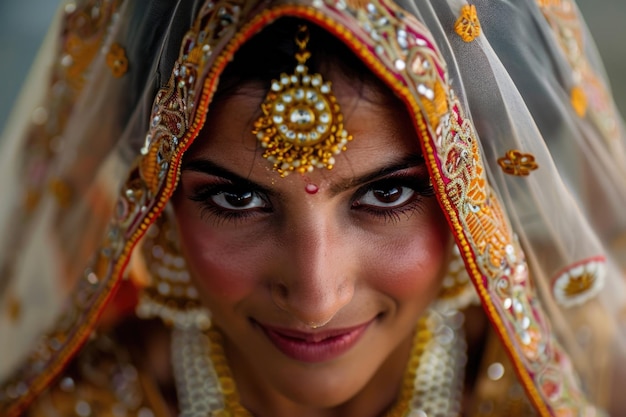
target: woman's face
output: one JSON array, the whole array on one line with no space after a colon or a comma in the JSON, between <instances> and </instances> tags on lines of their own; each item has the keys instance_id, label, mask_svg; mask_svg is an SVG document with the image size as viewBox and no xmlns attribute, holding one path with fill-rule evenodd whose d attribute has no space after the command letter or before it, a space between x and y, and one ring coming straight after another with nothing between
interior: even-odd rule
<instances>
[{"instance_id":1,"label":"woman's face","mask_svg":"<svg viewBox=\"0 0 626 417\"><path fill-rule=\"evenodd\" d=\"M344 113L346 129L355 137L330 171L317 169L306 175L292 174L282 179L263 156L252 130L252 122L258 117L265 92L251 86L211 106L205 130L185 156L174 204L182 245L192 279L226 339L226 351L240 388L253 380L257 390L298 403L327 408L348 401L375 380L403 372L416 322L438 292L451 241L447 226L432 191L413 125L402 106L394 99L367 85L353 88L346 79L332 72L327 78L333 81L333 90Z\"/></svg>"}]
</instances>

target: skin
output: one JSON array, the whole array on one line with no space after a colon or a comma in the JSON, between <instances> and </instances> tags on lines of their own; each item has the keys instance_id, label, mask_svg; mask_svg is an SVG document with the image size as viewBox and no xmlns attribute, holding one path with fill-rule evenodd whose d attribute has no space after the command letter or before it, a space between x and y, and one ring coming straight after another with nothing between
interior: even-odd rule
<instances>
[{"instance_id":1,"label":"skin","mask_svg":"<svg viewBox=\"0 0 626 417\"><path fill-rule=\"evenodd\" d=\"M379 416L392 406L398 392L410 350L415 324L439 290L451 243L448 227L428 183L428 175L413 126L401 103L377 86L362 85L356 88L340 74L331 70L323 76L333 82L333 90L344 113L346 128L355 137L330 171L317 169L305 176L296 173L282 179L265 159L251 131L266 91L250 84L212 107L204 131L185 156L179 187L173 201L183 250L191 276L215 322L225 334L225 350L244 406L256 416ZM258 323L309 332L350 327L371 322L355 346L338 357L318 363L300 362L280 352L260 328ZM237 202L235 196L244 196L247 190L255 197ZM314 194L306 191L307 183L319 188ZM319 329L311 329L311 324L325 324Z\"/></svg>"}]
</instances>

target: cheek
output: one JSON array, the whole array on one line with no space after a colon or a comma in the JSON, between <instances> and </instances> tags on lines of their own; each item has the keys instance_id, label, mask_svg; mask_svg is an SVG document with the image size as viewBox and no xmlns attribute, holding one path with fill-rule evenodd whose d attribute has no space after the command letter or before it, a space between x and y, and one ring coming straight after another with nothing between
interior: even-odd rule
<instances>
[{"instance_id":1,"label":"cheek","mask_svg":"<svg viewBox=\"0 0 626 417\"><path fill-rule=\"evenodd\" d=\"M243 241L229 235L220 234L211 223L200 218L197 212L192 212L183 207L176 209L176 216L180 237L182 249L192 279L204 300L212 303L237 302L263 284L255 272L260 270L263 254L261 250L253 248L245 244L251 240Z\"/></svg>"},{"instance_id":2,"label":"cheek","mask_svg":"<svg viewBox=\"0 0 626 417\"><path fill-rule=\"evenodd\" d=\"M373 284L381 291L390 295L399 300L422 300L429 303L435 297L439 289L447 265L452 243L451 235L442 216L437 215L415 228L405 236L400 236L391 243L379 247L373 262L369 267L378 271L377 282Z\"/></svg>"}]
</instances>

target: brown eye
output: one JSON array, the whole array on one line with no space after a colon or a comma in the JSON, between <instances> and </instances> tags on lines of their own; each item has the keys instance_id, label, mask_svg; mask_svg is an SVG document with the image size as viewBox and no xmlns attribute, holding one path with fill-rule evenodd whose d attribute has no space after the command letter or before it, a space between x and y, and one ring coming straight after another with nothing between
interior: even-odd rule
<instances>
[{"instance_id":1,"label":"brown eye","mask_svg":"<svg viewBox=\"0 0 626 417\"><path fill-rule=\"evenodd\" d=\"M415 195L416 191L410 187L390 185L390 186L372 188L362 195L362 197L357 202L359 206L370 206L384 208L392 208L402 206L412 199Z\"/></svg>"},{"instance_id":2,"label":"brown eye","mask_svg":"<svg viewBox=\"0 0 626 417\"><path fill-rule=\"evenodd\" d=\"M216 206L229 210L248 210L258 208L264 208L266 204L262 197L256 193L251 191L243 191L239 192L229 191L222 191L212 196L211 199Z\"/></svg>"},{"instance_id":3,"label":"brown eye","mask_svg":"<svg viewBox=\"0 0 626 417\"><path fill-rule=\"evenodd\" d=\"M402 198L403 191L401 187L391 187L387 189L372 190L374 197L380 202L384 204L391 204L395 203Z\"/></svg>"},{"instance_id":4,"label":"brown eye","mask_svg":"<svg viewBox=\"0 0 626 417\"><path fill-rule=\"evenodd\" d=\"M254 195L252 192L232 193L224 192L223 195L224 200L229 204L234 207L245 207L253 201Z\"/></svg>"}]
</instances>

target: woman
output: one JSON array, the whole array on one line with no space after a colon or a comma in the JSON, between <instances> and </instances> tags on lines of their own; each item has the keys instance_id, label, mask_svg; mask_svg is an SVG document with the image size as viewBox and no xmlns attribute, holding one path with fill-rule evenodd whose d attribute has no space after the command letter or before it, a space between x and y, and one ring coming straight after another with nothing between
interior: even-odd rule
<instances>
[{"instance_id":1,"label":"woman","mask_svg":"<svg viewBox=\"0 0 626 417\"><path fill-rule=\"evenodd\" d=\"M52 65L50 85L38 108L8 132L3 155L6 186L3 208L2 341L0 402L3 415L251 415L260 416L601 415L626 410L618 394L623 371L624 242L626 190L623 135L594 52L574 4L567 2L496 3L352 1L314 2L87 2L63 7L59 48L45 47L39 73Z\"/></svg>"}]
</instances>

